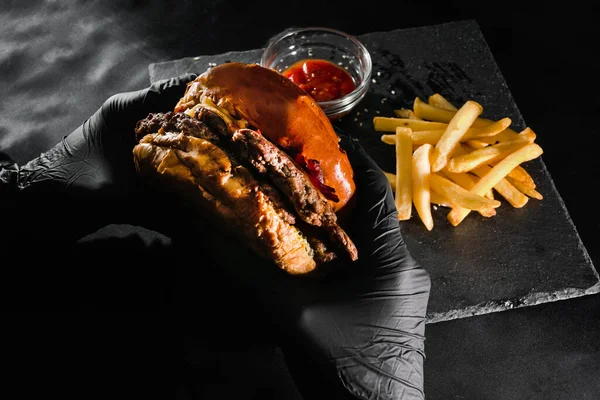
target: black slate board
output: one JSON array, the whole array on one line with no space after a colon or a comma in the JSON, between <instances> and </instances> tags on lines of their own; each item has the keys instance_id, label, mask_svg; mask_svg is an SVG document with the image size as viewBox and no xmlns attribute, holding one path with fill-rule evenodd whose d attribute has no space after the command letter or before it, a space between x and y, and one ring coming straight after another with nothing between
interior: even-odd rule
<instances>
[{"instance_id":1,"label":"black slate board","mask_svg":"<svg viewBox=\"0 0 600 400\"><path fill-rule=\"evenodd\" d=\"M521 209L514 209L504 201L496 217L486 219L473 212L457 227L452 227L446 220L447 209L434 209L435 228L429 233L415 215L411 220L400 222L404 237L412 253L430 273L432 284L428 313L429 323L500 311L596 293L600 291L599 277L544 163L543 156L524 165L537 183L537 189L545 198L541 201L532 199ZM416 95L424 100L437 91L457 105L471 98L484 106L484 117L495 119L510 117L516 130L524 129L526 124L475 20L467 20L438 25L371 33L359 36L372 55L374 80L367 95L355 111L336 123L347 132L357 137L384 170L394 172L394 147L381 143L380 135L373 130L373 116L393 116L393 109L411 107ZM263 49L202 56L151 64L149 68L151 82L189 72L200 73L210 66L228 61L258 62ZM535 132L539 135L551 135L555 132Z\"/></svg>"}]
</instances>

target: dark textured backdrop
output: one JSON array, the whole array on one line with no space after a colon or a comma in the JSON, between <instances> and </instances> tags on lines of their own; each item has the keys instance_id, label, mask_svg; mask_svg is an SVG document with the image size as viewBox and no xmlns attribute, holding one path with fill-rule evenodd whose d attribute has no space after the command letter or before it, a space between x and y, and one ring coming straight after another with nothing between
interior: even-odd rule
<instances>
[{"instance_id":1,"label":"dark textured backdrop","mask_svg":"<svg viewBox=\"0 0 600 400\"><path fill-rule=\"evenodd\" d=\"M324 25L358 34L474 18L478 22L525 122L536 131L545 162L596 267L600 264L600 250L596 244L599 220L593 193L599 182L597 161L599 96L599 66L593 61L599 35L597 6L581 2L533 7L521 1L488 2L466 1L458 7L449 2L370 2L360 8L340 1L313 3L300 2L196 1L161 2L157 1L48 1L0 1L0 147L20 163L36 156L84 121L110 94L145 87L149 82L147 64L179 58L261 47L271 35L289 26ZM172 396L175 387L194 386L209 399L211 391L227 386L230 395L218 398L298 399L278 353L263 336L248 327L243 333L244 345L232 346L231 336L220 336L202 325L213 317L210 307L167 313L138 298L128 298L124 288L108 280L106 293L76 292L84 298L75 312L2 313L3 340L0 352L4 371L1 391L20 393L22 398L52 394L75 398L104 397L131 398ZM433 399L600 399L600 298L596 295L427 326L426 394ZM98 260L110 266L120 245L109 239ZM125 235L131 243L124 259L135 260L138 241ZM2 247L2 268L19 267L4 256L10 251ZM167 258L158 245L152 256ZM55 269L60 279L70 279L61 269ZM57 293L68 303L71 292ZM127 300L130 306L118 311L122 300Z\"/></svg>"}]
</instances>

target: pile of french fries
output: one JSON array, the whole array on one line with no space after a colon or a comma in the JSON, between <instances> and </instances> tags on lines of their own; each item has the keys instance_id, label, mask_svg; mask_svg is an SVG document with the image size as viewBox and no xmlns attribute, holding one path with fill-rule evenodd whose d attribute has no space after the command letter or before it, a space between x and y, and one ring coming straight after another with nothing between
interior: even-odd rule
<instances>
[{"instance_id":1,"label":"pile of french fries","mask_svg":"<svg viewBox=\"0 0 600 400\"><path fill-rule=\"evenodd\" d=\"M373 120L375 131L383 133L380 140L395 147L396 167L395 174L386 172L394 193L399 220L411 219L414 209L427 230L431 231L434 226L431 208L435 205L449 208L447 219L453 227L459 225L472 210L488 218L496 215L496 210L501 204L498 195L515 208L522 208L530 198L542 201L543 197L536 189L536 184L531 176L521 164L539 157L543 153L542 149L535 141L537 135L528 127L518 133L511 128L511 118L492 120L482 117L483 107L475 101L468 100L458 108L440 94L436 92L425 101L415 97L412 109L394 109L394 117L376 116Z\"/></svg>"}]
</instances>

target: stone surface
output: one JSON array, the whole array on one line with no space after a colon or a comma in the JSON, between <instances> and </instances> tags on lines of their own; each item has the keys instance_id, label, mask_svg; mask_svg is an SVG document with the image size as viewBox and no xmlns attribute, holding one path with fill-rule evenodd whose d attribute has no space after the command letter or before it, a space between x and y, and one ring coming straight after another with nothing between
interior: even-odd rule
<instances>
[{"instance_id":1,"label":"stone surface","mask_svg":"<svg viewBox=\"0 0 600 400\"><path fill-rule=\"evenodd\" d=\"M541 201L532 199L521 209L513 208L504 201L496 217L486 219L473 212L456 228L446 221L447 209L439 208L433 210L435 226L431 232L427 231L415 214L411 220L400 222L404 237L412 253L431 274L432 288L428 312L428 323L467 317L591 294L600 292L599 277L545 165L542 157L523 165L536 181L538 190L545 198ZM411 107L416 96L424 100L436 91L458 105L470 98L484 106L484 117L495 119L511 117L515 131L527 126L476 22L468 20L438 25L366 34L359 37L371 53L373 60L373 81L367 95L354 111L335 124L359 140L384 170L394 172L394 147L381 143L380 134L374 131L371 119L375 116L394 116L393 109ZM188 58L148 65L151 82L188 72L201 72L211 65L229 61L258 62L262 49ZM538 132L549 136L554 132Z\"/></svg>"}]
</instances>

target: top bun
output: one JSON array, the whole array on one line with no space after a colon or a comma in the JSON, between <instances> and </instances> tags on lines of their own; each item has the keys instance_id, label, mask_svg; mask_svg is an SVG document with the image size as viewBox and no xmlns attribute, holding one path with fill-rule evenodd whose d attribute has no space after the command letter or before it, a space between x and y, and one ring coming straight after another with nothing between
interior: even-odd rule
<instances>
[{"instance_id":1,"label":"top bun","mask_svg":"<svg viewBox=\"0 0 600 400\"><path fill-rule=\"evenodd\" d=\"M227 109L231 114L243 119L293 158L307 162L313 169L313 178L318 178L322 185L317 184L336 213L345 206L353 195L355 190L353 170L346 154L339 146L339 138L327 116L314 100L303 90L278 72L255 64L230 62L210 68L188 85L184 95L174 109L175 112L182 112L199 102L201 97L207 97L220 107ZM319 164L316 168L314 161Z\"/></svg>"}]
</instances>

